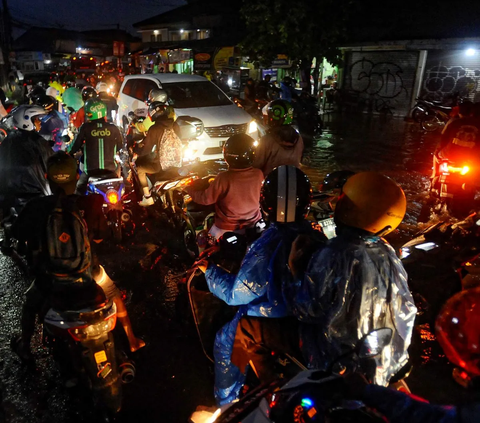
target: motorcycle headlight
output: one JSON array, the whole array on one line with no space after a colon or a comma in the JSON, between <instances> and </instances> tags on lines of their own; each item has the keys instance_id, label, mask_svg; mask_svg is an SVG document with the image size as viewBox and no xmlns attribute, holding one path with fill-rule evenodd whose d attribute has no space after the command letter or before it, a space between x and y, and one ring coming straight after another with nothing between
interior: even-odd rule
<instances>
[{"instance_id":1,"label":"motorcycle headlight","mask_svg":"<svg viewBox=\"0 0 480 423\"><path fill-rule=\"evenodd\" d=\"M83 341L92 339L96 339L106 333L111 331L115 328L117 315L116 310L115 304L113 304L106 318L102 321L92 324L84 326L70 328L68 331L73 338L77 341Z\"/></svg>"},{"instance_id":2,"label":"motorcycle headlight","mask_svg":"<svg viewBox=\"0 0 480 423\"><path fill-rule=\"evenodd\" d=\"M118 203L119 199L119 195L117 191L112 189L107 191L106 196L107 200L110 204L114 204Z\"/></svg>"},{"instance_id":3,"label":"motorcycle headlight","mask_svg":"<svg viewBox=\"0 0 480 423\"><path fill-rule=\"evenodd\" d=\"M255 121L251 121L249 125L248 132L250 134L256 132L258 128L257 123Z\"/></svg>"}]
</instances>

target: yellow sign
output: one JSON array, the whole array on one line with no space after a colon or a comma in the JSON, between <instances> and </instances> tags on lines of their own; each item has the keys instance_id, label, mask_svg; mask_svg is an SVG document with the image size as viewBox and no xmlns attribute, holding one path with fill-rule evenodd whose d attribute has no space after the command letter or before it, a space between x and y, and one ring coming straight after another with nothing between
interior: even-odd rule
<instances>
[{"instance_id":1,"label":"yellow sign","mask_svg":"<svg viewBox=\"0 0 480 423\"><path fill-rule=\"evenodd\" d=\"M219 50L215 56L214 61L214 69L218 71L229 65L229 57L233 57L234 53L234 47L224 47Z\"/></svg>"},{"instance_id":2,"label":"yellow sign","mask_svg":"<svg viewBox=\"0 0 480 423\"><path fill-rule=\"evenodd\" d=\"M106 352L103 350L94 354L95 360L97 364L99 364L107 361L107 359Z\"/></svg>"}]
</instances>

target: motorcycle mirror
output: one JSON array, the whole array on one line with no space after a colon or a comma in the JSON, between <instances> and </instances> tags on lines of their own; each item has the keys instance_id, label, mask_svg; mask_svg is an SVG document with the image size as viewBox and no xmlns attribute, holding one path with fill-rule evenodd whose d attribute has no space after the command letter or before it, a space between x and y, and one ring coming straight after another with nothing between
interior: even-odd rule
<instances>
[{"instance_id":1,"label":"motorcycle mirror","mask_svg":"<svg viewBox=\"0 0 480 423\"><path fill-rule=\"evenodd\" d=\"M388 328L382 328L373 331L366 335L363 340L361 344L359 354L359 358L370 358L375 356L381 353L384 348L389 345L392 339L393 333L392 329Z\"/></svg>"},{"instance_id":2,"label":"motorcycle mirror","mask_svg":"<svg viewBox=\"0 0 480 423\"><path fill-rule=\"evenodd\" d=\"M194 139L202 135L204 128L204 124L200 119L188 116L179 116L174 123L175 131L181 140L189 140Z\"/></svg>"}]
</instances>

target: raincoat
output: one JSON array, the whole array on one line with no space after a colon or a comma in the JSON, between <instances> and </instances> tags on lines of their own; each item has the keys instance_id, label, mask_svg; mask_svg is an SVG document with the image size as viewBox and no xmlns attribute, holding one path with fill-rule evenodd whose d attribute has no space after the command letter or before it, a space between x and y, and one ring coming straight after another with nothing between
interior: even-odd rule
<instances>
[{"instance_id":1,"label":"raincoat","mask_svg":"<svg viewBox=\"0 0 480 423\"><path fill-rule=\"evenodd\" d=\"M373 330L388 327L393 330L392 341L375 360L377 361L376 374L372 375L376 384L386 386L392 376L406 364L408 359L407 349L410 345L415 316L417 311L407 284L407 275L394 250L384 239L354 228L338 227L337 232L338 236L330 240L326 247L316 252L312 257L302 280L285 286L284 291L293 312L302 323L300 330L302 349L309 367L327 370L339 356L353 351L363 337Z\"/></svg>"},{"instance_id":2,"label":"raincoat","mask_svg":"<svg viewBox=\"0 0 480 423\"><path fill-rule=\"evenodd\" d=\"M273 223L251 247L245 256L238 274L230 274L213 265L209 265L205 274L207 283L211 292L228 304L234 306L240 306L236 315L233 320L222 327L216 336L214 346L215 368L215 397L219 405L227 404L238 398L241 389L245 381L245 377L236 366L231 363L231 358L237 325L242 316L247 315L252 316L278 318L289 315L283 296L281 288L283 280L288 273L286 266L289 251L294 240L299 233L310 233L314 231L308 221L286 225L280 225Z\"/></svg>"},{"instance_id":3,"label":"raincoat","mask_svg":"<svg viewBox=\"0 0 480 423\"><path fill-rule=\"evenodd\" d=\"M430 404L426 402L418 400L404 393L374 385L368 385L365 390L362 400L366 405L374 408L386 417L390 423L456 423L460 422L467 423L472 423L480 421L480 403L474 403L460 407L447 407Z\"/></svg>"},{"instance_id":4,"label":"raincoat","mask_svg":"<svg viewBox=\"0 0 480 423\"><path fill-rule=\"evenodd\" d=\"M2 194L15 196L15 197L43 195L50 195L51 191L46 176L46 164L47 160L53 153L48 142L35 131L31 131L17 130L9 135L0 145L0 191Z\"/></svg>"}]
</instances>

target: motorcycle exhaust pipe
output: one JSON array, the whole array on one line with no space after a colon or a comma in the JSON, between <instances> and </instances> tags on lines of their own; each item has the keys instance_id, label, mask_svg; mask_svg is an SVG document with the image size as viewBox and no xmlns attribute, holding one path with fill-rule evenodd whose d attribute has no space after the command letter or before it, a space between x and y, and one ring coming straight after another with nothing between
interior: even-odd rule
<instances>
[{"instance_id":1,"label":"motorcycle exhaust pipe","mask_svg":"<svg viewBox=\"0 0 480 423\"><path fill-rule=\"evenodd\" d=\"M134 379L136 374L136 369L133 362L129 360L127 360L120 365L120 378L123 384L127 384L131 383Z\"/></svg>"}]
</instances>

